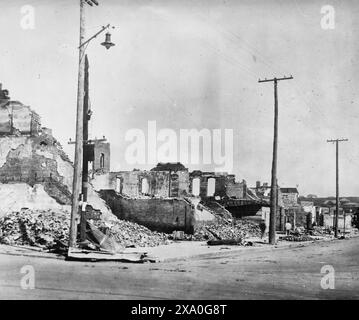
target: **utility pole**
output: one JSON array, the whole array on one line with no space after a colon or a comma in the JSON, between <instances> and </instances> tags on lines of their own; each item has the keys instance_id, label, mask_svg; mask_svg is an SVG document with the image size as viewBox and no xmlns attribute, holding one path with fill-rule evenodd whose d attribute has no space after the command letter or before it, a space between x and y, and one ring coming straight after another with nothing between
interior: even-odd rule
<instances>
[{"instance_id":1,"label":"utility pole","mask_svg":"<svg viewBox=\"0 0 359 320\"><path fill-rule=\"evenodd\" d=\"M278 137L278 98L277 89L278 81L294 79L291 75L290 77L276 78L270 79L258 80L259 83L266 82L274 82L274 127L273 150L272 168L271 175L271 184L270 207L270 214L269 237L269 244L275 244L276 238L276 221L277 199L277 149L278 141L277 143Z\"/></svg>"},{"instance_id":2,"label":"utility pole","mask_svg":"<svg viewBox=\"0 0 359 320\"><path fill-rule=\"evenodd\" d=\"M91 120L92 112L90 109L89 96L89 64L88 57L89 56L85 55L85 62L84 85L84 98L83 121L83 157L82 180L82 200L83 204L81 212L80 229L80 240L85 242L86 238L86 208L88 199L89 169L89 161L94 161L94 156L95 150L94 145L98 142L105 142L106 138L99 139L89 140L89 121Z\"/></svg>"},{"instance_id":3,"label":"utility pole","mask_svg":"<svg viewBox=\"0 0 359 320\"><path fill-rule=\"evenodd\" d=\"M82 45L85 38L85 14L84 12L85 0L80 0L80 29L79 52L78 82L77 100L76 129L75 154L74 161L74 172L72 196L72 204L70 228L69 247L74 247L76 243L77 233L77 220L79 212L79 202L82 177L83 142L83 113L84 91L84 57L85 47Z\"/></svg>"},{"instance_id":4,"label":"utility pole","mask_svg":"<svg viewBox=\"0 0 359 320\"><path fill-rule=\"evenodd\" d=\"M83 150L84 137L83 136L84 106L84 83L85 55L86 45L95 37L111 26L109 25L103 28L97 33L85 42L85 4L92 6L98 6L98 0L79 0L80 8L80 22L79 53L78 80L77 99L76 126L75 154L74 159L74 170L72 194L72 204L70 225L69 248L76 246L77 234L77 223L79 215L79 204L82 185L82 172ZM108 48L114 45L111 40L109 32L103 45Z\"/></svg>"},{"instance_id":5,"label":"utility pole","mask_svg":"<svg viewBox=\"0 0 359 320\"><path fill-rule=\"evenodd\" d=\"M83 107L84 105L83 114L83 158L82 181L82 197L83 207L81 211L80 230L80 240L85 242L86 238L86 209L88 190L88 160L89 154L92 150L87 147L88 143L89 134L88 133L88 122L91 117L91 112L89 108L89 64L87 55L85 55L85 62L84 85L84 102Z\"/></svg>"},{"instance_id":6,"label":"utility pole","mask_svg":"<svg viewBox=\"0 0 359 320\"><path fill-rule=\"evenodd\" d=\"M335 236L337 239L338 235L338 225L339 205L339 162L338 158L339 152L339 142L348 141L348 139L330 139L332 140L327 140L327 142L331 142L336 144L336 208L334 228Z\"/></svg>"}]
</instances>

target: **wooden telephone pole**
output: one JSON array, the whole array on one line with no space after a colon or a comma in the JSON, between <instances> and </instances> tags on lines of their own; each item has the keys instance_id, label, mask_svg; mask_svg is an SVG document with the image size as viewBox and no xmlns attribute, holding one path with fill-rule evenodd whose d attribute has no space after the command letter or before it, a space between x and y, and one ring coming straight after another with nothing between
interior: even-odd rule
<instances>
[{"instance_id":1,"label":"wooden telephone pole","mask_svg":"<svg viewBox=\"0 0 359 320\"><path fill-rule=\"evenodd\" d=\"M85 41L85 6L86 4L91 6L98 5L98 0L79 0L80 8L80 24L79 53L78 77L77 100L76 125L75 156L74 157L74 173L72 191L72 204L70 225L69 248L75 247L77 238L77 221L79 217L79 209L80 197L82 186L82 168L83 156L84 130L83 125L84 121L84 89L85 53L86 48L84 44L87 44L94 38L110 26L103 27L96 35ZM105 41L104 44L113 46L113 44Z\"/></svg>"},{"instance_id":2,"label":"wooden telephone pole","mask_svg":"<svg viewBox=\"0 0 359 320\"><path fill-rule=\"evenodd\" d=\"M87 55L85 55L85 63L84 86L84 97L83 120L83 157L82 180L82 197L83 207L81 211L80 230L80 240L85 242L86 238L86 208L88 192L88 172L89 150L87 146L89 137L88 130L88 123L91 117L91 112L89 108L89 64Z\"/></svg>"},{"instance_id":3,"label":"wooden telephone pole","mask_svg":"<svg viewBox=\"0 0 359 320\"><path fill-rule=\"evenodd\" d=\"M276 238L276 222L277 200L277 194L278 190L277 185L277 149L278 141L277 143L278 137L278 98L277 89L278 81L294 79L291 75L290 77L276 78L270 79L258 80L259 83L266 82L274 82L274 127L273 150L272 168L271 175L271 184L270 207L270 214L269 237L269 244L275 244Z\"/></svg>"},{"instance_id":4,"label":"wooden telephone pole","mask_svg":"<svg viewBox=\"0 0 359 320\"><path fill-rule=\"evenodd\" d=\"M74 160L74 172L72 196L72 205L70 227L69 248L76 246L77 232L77 219L79 215L79 202L82 179L82 170L83 148L83 114L84 92L84 57L85 47L82 45L85 38L85 15L84 10L85 2L84 0L80 0L80 27L79 56L78 79L77 102L76 127L75 155Z\"/></svg>"},{"instance_id":5,"label":"wooden telephone pole","mask_svg":"<svg viewBox=\"0 0 359 320\"><path fill-rule=\"evenodd\" d=\"M334 227L335 237L338 237L338 225L339 205L339 162L338 158L339 152L339 142L348 141L348 139L330 139L332 140L327 140L327 142L331 142L336 144L336 210L335 214Z\"/></svg>"},{"instance_id":6,"label":"wooden telephone pole","mask_svg":"<svg viewBox=\"0 0 359 320\"><path fill-rule=\"evenodd\" d=\"M90 109L89 96L89 64L87 55L85 55L84 90L83 119L82 126L83 130L82 173L82 181L81 196L82 204L80 216L80 240L85 242L86 238L86 209L88 197L89 173L89 161L94 161L95 153L95 143L108 141L104 136L102 139L89 139L89 134L88 130L89 126L89 122L91 118L92 112ZM69 144L74 144L77 142L73 142L70 138Z\"/></svg>"}]
</instances>

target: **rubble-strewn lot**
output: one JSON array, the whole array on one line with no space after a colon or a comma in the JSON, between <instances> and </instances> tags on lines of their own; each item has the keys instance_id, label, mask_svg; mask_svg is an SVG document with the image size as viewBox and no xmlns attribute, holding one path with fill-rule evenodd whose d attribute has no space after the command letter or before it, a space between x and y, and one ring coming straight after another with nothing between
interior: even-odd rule
<instances>
[{"instance_id":1,"label":"rubble-strewn lot","mask_svg":"<svg viewBox=\"0 0 359 320\"><path fill-rule=\"evenodd\" d=\"M55 211L49 210L45 211L37 210L22 210L20 211L11 213L0 219L0 243L12 245L27 245L41 247L45 249L51 249L60 245L67 246L68 240L70 220L70 214L65 211ZM137 224L121 220L114 220L108 222L98 221L93 221L94 225L98 227L101 231L106 231L115 238L118 242L124 246L134 246L138 247L151 246L156 246L162 244L166 244L168 235L151 231L145 227Z\"/></svg>"},{"instance_id":2,"label":"rubble-strewn lot","mask_svg":"<svg viewBox=\"0 0 359 320\"><path fill-rule=\"evenodd\" d=\"M307 230L306 231L304 227L297 228L293 231L291 231L289 235L280 236L278 240L291 241L295 241L299 242L306 241L310 241L324 239L333 239L334 237L334 232L333 228L328 228L317 226L310 229L312 230ZM346 231L345 237L351 237L357 234L358 230L355 228L349 228L351 229ZM340 237L344 236L344 234L339 234L339 238Z\"/></svg>"},{"instance_id":3,"label":"rubble-strewn lot","mask_svg":"<svg viewBox=\"0 0 359 320\"><path fill-rule=\"evenodd\" d=\"M8 214L0 219L0 243L12 245L27 245L39 247L46 249L54 249L67 246L69 233L70 215L67 211L55 210L37 210L24 209ZM131 222L114 218L109 220L97 220L91 221L100 231L109 236L124 247L150 247L167 244L172 240L172 235L149 230L144 226ZM185 235L186 240L206 241L209 240L235 240L241 242L247 237L260 236L260 232L259 228L255 223L238 221L233 224L226 221L222 221L217 223L196 228L194 235Z\"/></svg>"},{"instance_id":4,"label":"rubble-strewn lot","mask_svg":"<svg viewBox=\"0 0 359 320\"><path fill-rule=\"evenodd\" d=\"M44 211L21 210L21 211L12 213L5 216L0 219L0 242L5 244L14 245L25 245L36 246L48 249L52 248L60 242L67 243L69 231L69 213L62 211L54 212L50 210Z\"/></svg>"},{"instance_id":5,"label":"rubble-strewn lot","mask_svg":"<svg viewBox=\"0 0 359 320\"><path fill-rule=\"evenodd\" d=\"M93 221L94 225L102 232L111 236L118 242L126 247L134 246L137 247L151 247L166 244L168 244L168 236L167 234L149 230L147 227L131 222L118 219L105 222L100 220Z\"/></svg>"},{"instance_id":6,"label":"rubble-strewn lot","mask_svg":"<svg viewBox=\"0 0 359 320\"><path fill-rule=\"evenodd\" d=\"M279 238L280 240L291 241L295 241L299 242L306 241L312 241L317 239L314 237L309 236L305 235L285 235L287 236L282 236Z\"/></svg>"},{"instance_id":7,"label":"rubble-strewn lot","mask_svg":"<svg viewBox=\"0 0 359 320\"><path fill-rule=\"evenodd\" d=\"M237 220L233 223L226 223L220 222L201 226L196 229L194 235L188 237L192 240L200 240L202 241L207 240L231 240L244 241L245 238L250 237L260 237L261 233L259 226L255 222Z\"/></svg>"}]
</instances>

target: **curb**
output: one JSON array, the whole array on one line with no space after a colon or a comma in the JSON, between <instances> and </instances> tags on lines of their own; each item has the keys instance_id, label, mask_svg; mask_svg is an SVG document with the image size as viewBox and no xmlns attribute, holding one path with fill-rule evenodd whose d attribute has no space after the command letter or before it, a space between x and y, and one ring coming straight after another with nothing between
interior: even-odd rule
<instances>
[{"instance_id":1,"label":"curb","mask_svg":"<svg viewBox=\"0 0 359 320\"><path fill-rule=\"evenodd\" d=\"M159 263L163 263L180 261L184 261L189 259L208 258L213 258L226 256L238 253L244 251L249 250L264 251L273 250L277 250L291 248L306 247L316 243L335 241L342 240L340 239L335 239L332 238L328 239L324 239L308 241L290 243L283 245L278 246L278 244L274 245L268 245L255 247L251 246L241 246L235 249L230 250L221 252L202 253L180 257L166 258L160 258L153 256L148 255L148 259L152 262ZM346 239L359 238L359 235L355 236Z\"/></svg>"},{"instance_id":2,"label":"curb","mask_svg":"<svg viewBox=\"0 0 359 320\"><path fill-rule=\"evenodd\" d=\"M15 250L14 252L4 251L0 250L0 255L22 256L27 257L43 258L48 259L65 260L65 257L61 255L56 254L47 252L40 252L36 253L28 252L20 252ZM18 246L18 250L23 250L23 248L19 247Z\"/></svg>"},{"instance_id":3,"label":"curb","mask_svg":"<svg viewBox=\"0 0 359 320\"><path fill-rule=\"evenodd\" d=\"M306 247L316 243L335 241L343 240L341 239L329 238L331 239L324 239L308 241L289 243L291 242L285 243L284 241L283 245L273 245L265 244L262 246L238 246L238 248L233 248L230 250L226 250L206 253L202 253L185 256L181 257L165 258L161 258L154 256L149 255L145 257L143 262L160 263L183 261L190 259L207 258L213 258L226 256L235 254L240 252L244 252L248 250L264 251L273 250L278 250L282 249L291 248ZM15 252L10 252L5 250L3 252L0 245L0 255L25 256L29 257L53 259L61 260L66 261L66 257L61 255L45 252L20 252L25 249L32 250L18 246L12 246ZM355 235L345 239L347 240L355 238L359 238L359 235Z\"/></svg>"}]
</instances>

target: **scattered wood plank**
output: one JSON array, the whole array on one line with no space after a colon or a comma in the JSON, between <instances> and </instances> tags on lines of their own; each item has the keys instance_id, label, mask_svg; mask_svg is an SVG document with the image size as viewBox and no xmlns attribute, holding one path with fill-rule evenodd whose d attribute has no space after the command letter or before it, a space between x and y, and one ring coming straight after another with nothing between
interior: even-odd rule
<instances>
[{"instance_id":1,"label":"scattered wood plank","mask_svg":"<svg viewBox=\"0 0 359 320\"><path fill-rule=\"evenodd\" d=\"M240 240L211 240L206 243L211 246L220 245L241 245L242 243L242 241Z\"/></svg>"},{"instance_id":2,"label":"scattered wood plank","mask_svg":"<svg viewBox=\"0 0 359 320\"><path fill-rule=\"evenodd\" d=\"M122 253L112 254L108 252L98 251L94 251L76 248L69 248L67 256L67 260L80 261L90 261L94 262L101 261L107 261L130 262L135 263L154 262L148 258L146 253Z\"/></svg>"}]
</instances>

